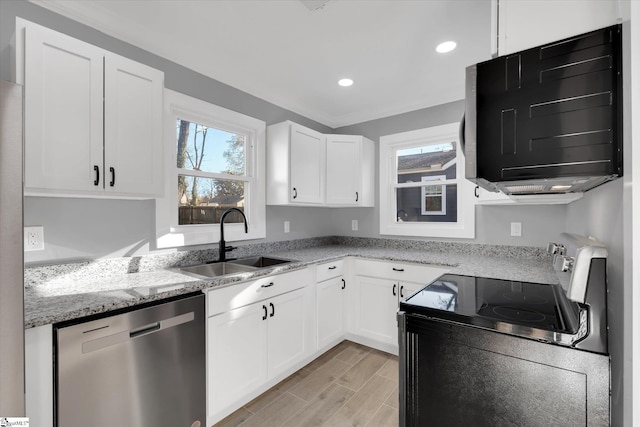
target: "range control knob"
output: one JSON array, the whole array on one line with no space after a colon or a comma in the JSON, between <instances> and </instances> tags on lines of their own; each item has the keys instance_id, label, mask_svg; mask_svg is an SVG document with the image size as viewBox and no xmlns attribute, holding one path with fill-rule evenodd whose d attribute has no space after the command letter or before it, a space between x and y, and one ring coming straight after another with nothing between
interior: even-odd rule
<instances>
[{"instance_id":1,"label":"range control knob","mask_svg":"<svg viewBox=\"0 0 640 427\"><path fill-rule=\"evenodd\" d=\"M563 255L566 253L566 249L563 244L558 244L551 242L548 245L547 251L551 254L554 255Z\"/></svg>"},{"instance_id":2,"label":"range control knob","mask_svg":"<svg viewBox=\"0 0 640 427\"><path fill-rule=\"evenodd\" d=\"M573 257L567 256L556 256L554 262L554 269L557 271L562 272L566 272L571 271L572 268L575 260Z\"/></svg>"}]
</instances>

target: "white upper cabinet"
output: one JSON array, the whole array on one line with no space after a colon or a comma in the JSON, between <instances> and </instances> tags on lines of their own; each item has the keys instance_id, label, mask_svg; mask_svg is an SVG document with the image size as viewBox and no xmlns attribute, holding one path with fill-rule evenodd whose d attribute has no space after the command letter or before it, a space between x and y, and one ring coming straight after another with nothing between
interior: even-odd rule
<instances>
[{"instance_id":1,"label":"white upper cabinet","mask_svg":"<svg viewBox=\"0 0 640 427\"><path fill-rule=\"evenodd\" d=\"M497 0L498 6L498 54L502 56L598 29L616 24L620 15L620 9L619 0L592 0L586 1L564 0Z\"/></svg>"},{"instance_id":2,"label":"white upper cabinet","mask_svg":"<svg viewBox=\"0 0 640 427\"><path fill-rule=\"evenodd\" d=\"M351 135L326 135L292 122L288 121L267 127L267 205L328 206L332 207L349 206L374 206L374 178L375 148L373 142L361 136Z\"/></svg>"},{"instance_id":3,"label":"white upper cabinet","mask_svg":"<svg viewBox=\"0 0 640 427\"><path fill-rule=\"evenodd\" d=\"M32 23L26 23L24 30L25 141L25 191L26 195L41 194L53 194L74 196L149 197L162 194L162 107L163 73L68 36Z\"/></svg>"},{"instance_id":4,"label":"white upper cabinet","mask_svg":"<svg viewBox=\"0 0 640 427\"><path fill-rule=\"evenodd\" d=\"M324 188L326 162L325 157L325 135L294 123L288 121L269 126L267 130L267 205L319 205L324 203Z\"/></svg>"},{"instance_id":5,"label":"white upper cabinet","mask_svg":"<svg viewBox=\"0 0 640 427\"><path fill-rule=\"evenodd\" d=\"M105 189L112 192L123 192L146 195L162 194L162 190L158 185L163 183L162 151L162 117L163 73L157 70L114 54L107 54L105 58L105 134L104 143L105 159L104 163L106 172Z\"/></svg>"},{"instance_id":6,"label":"white upper cabinet","mask_svg":"<svg viewBox=\"0 0 640 427\"><path fill-rule=\"evenodd\" d=\"M373 141L358 135L327 135L326 148L327 163L326 176L326 204L333 206L359 206L374 207L374 173L375 149Z\"/></svg>"}]
</instances>

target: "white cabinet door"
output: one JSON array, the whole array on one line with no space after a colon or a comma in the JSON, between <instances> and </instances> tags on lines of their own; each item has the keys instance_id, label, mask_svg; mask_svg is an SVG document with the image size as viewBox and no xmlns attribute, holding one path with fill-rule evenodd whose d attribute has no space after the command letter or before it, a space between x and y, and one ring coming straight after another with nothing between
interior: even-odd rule
<instances>
[{"instance_id":1,"label":"white cabinet door","mask_svg":"<svg viewBox=\"0 0 640 427\"><path fill-rule=\"evenodd\" d=\"M25 185L26 189L61 189L86 192L102 191L103 163L103 60L102 51L88 44L48 29L35 25L25 29Z\"/></svg>"},{"instance_id":2,"label":"white cabinet door","mask_svg":"<svg viewBox=\"0 0 640 427\"><path fill-rule=\"evenodd\" d=\"M104 141L105 153L105 188L108 192L125 193L132 195L162 195L163 182L162 167L163 141L162 136L162 113L163 73L154 69L114 54L106 54L105 59L105 137Z\"/></svg>"},{"instance_id":3,"label":"white cabinet door","mask_svg":"<svg viewBox=\"0 0 640 427\"><path fill-rule=\"evenodd\" d=\"M498 29L498 37L499 55L505 55L534 47L605 27L615 25L620 14L618 1L603 0L576 1L572 0L499 0Z\"/></svg>"},{"instance_id":4,"label":"white cabinet door","mask_svg":"<svg viewBox=\"0 0 640 427\"><path fill-rule=\"evenodd\" d=\"M398 335L395 318L398 301L397 297L399 289L398 284L386 279L381 279L362 276L356 276L356 305L355 309L356 313L355 330L355 334L386 344L397 345L397 339Z\"/></svg>"},{"instance_id":5,"label":"white cabinet door","mask_svg":"<svg viewBox=\"0 0 640 427\"><path fill-rule=\"evenodd\" d=\"M317 204L324 203L325 157L325 139L324 135L299 125L291 123L290 136L290 158L289 162L290 174L290 201L294 203L304 203Z\"/></svg>"},{"instance_id":6,"label":"white cabinet door","mask_svg":"<svg viewBox=\"0 0 640 427\"><path fill-rule=\"evenodd\" d=\"M357 206L362 192L361 187L361 176L362 172L361 156L362 138L357 136L343 135L327 135L326 154L327 152L327 174L326 179L327 185L326 189L327 195L326 200L327 204L350 205Z\"/></svg>"},{"instance_id":7,"label":"white cabinet door","mask_svg":"<svg viewBox=\"0 0 640 427\"><path fill-rule=\"evenodd\" d=\"M374 207L375 151L374 143L369 139L356 135L327 135L326 152L327 152L326 203L331 206L361 206Z\"/></svg>"},{"instance_id":8,"label":"white cabinet door","mask_svg":"<svg viewBox=\"0 0 640 427\"><path fill-rule=\"evenodd\" d=\"M318 349L324 348L334 343L343 337L345 330L345 321L344 317L345 307L345 280L341 277L337 277L320 282L316 286L316 301L317 323L317 345Z\"/></svg>"},{"instance_id":9,"label":"white cabinet door","mask_svg":"<svg viewBox=\"0 0 640 427\"><path fill-rule=\"evenodd\" d=\"M265 303L257 303L208 318L208 334L207 386L208 394L207 399L209 417L215 417L235 402L259 387L267 380L267 311Z\"/></svg>"},{"instance_id":10,"label":"white cabinet door","mask_svg":"<svg viewBox=\"0 0 640 427\"><path fill-rule=\"evenodd\" d=\"M272 378L285 371L303 359L308 352L310 341L307 333L308 317L308 312L305 300L306 289L301 289L277 297L265 302L268 312L267 326L268 330L267 343L268 377Z\"/></svg>"}]
</instances>

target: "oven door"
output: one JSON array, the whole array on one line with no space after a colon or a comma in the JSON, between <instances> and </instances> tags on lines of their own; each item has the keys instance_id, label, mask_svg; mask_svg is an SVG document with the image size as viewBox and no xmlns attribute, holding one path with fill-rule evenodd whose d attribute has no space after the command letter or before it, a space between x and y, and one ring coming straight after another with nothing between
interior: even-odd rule
<instances>
[{"instance_id":1,"label":"oven door","mask_svg":"<svg viewBox=\"0 0 640 427\"><path fill-rule=\"evenodd\" d=\"M609 425L609 357L473 327L399 312L400 373L400 426L440 426L467 425L492 427L514 425L544 426Z\"/></svg>"}]
</instances>

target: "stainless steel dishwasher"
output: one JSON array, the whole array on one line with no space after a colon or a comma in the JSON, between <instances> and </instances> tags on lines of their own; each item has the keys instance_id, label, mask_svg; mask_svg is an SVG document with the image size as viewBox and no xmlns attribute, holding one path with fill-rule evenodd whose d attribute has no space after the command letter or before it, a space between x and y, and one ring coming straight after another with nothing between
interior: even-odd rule
<instances>
[{"instance_id":1,"label":"stainless steel dishwasher","mask_svg":"<svg viewBox=\"0 0 640 427\"><path fill-rule=\"evenodd\" d=\"M203 293L169 301L79 323L66 322L55 326L56 354L56 427L104 426L157 427L204 427L206 422L205 375L205 306Z\"/></svg>"}]
</instances>

